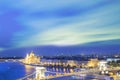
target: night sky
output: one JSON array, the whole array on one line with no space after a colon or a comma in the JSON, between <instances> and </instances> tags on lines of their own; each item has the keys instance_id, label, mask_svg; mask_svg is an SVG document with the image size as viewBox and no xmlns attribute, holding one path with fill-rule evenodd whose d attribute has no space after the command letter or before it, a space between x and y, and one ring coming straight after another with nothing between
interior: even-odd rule
<instances>
[{"instance_id":1,"label":"night sky","mask_svg":"<svg viewBox=\"0 0 120 80\"><path fill-rule=\"evenodd\" d=\"M27 53L33 50L39 55L55 55L60 54L62 53L66 55L70 54L74 54L87 53L85 54L94 53L119 53L120 51L120 0L68 0L0 0L0 56L23 56Z\"/></svg>"}]
</instances>

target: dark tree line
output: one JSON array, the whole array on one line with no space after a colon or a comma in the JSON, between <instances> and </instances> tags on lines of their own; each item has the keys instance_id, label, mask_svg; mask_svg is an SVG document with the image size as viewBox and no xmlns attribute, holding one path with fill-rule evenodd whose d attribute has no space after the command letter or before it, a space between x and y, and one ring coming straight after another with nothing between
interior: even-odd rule
<instances>
[{"instance_id":1,"label":"dark tree line","mask_svg":"<svg viewBox=\"0 0 120 80\"><path fill-rule=\"evenodd\" d=\"M120 66L120 60L116 60L118 61L109 61L108 64L109 65L113 67L117 67Z\"/></svg>"}]
</instances>

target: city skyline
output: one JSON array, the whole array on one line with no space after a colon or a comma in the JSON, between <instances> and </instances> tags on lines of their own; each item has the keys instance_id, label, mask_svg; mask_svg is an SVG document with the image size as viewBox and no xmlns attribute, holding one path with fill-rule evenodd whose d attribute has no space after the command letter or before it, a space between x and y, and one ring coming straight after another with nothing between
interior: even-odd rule
<instances>
[{"instance_id":1,"label":"city skyline","mask_svg":"<svg viewBox=\"0 0 120 80\"><path fill-rule=\"evenodd\" d=\"M6 56L13 55L20 55L27 54L25 53L28 51L34 50L35 49L38 54L41 50L40 54L45 53L46 56L48 52L49 52L54 55L58 53L72 54L73 53L77 54L87 52L85 53L93 52L97 52L97 51L105 53L107 52L111 53L115 53L120 52L120 17L120 1L118 0L100 0L94 1L84 0L72 0L66 1L62 0L58 1L54 0L41 1L37 0L36 1L28 0L24 1L24 0L17 1L15 0L9 1L5 1L1 0L0 3L0 55ZM20 54L20 50L22 54Z\"/></svg>"}]
</instances>

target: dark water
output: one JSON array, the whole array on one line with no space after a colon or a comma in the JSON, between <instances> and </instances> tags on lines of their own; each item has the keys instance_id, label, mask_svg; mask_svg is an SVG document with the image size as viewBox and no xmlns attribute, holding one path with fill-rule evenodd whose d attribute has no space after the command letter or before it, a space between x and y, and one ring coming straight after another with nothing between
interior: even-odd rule
<instances>
[{"instance_id":1,"label":"dark water","mask_svg":"<svg viewBox=\"0 0 120 80\"><path fill-rule=\"evenodd\" d=\"M15 80L19 78L23 77L28 74L33 73L31 72L35 69L32 67L28 66L24 66L23 64L16 62L0 62L0 80Z\"/></svg>"}]
</instances>

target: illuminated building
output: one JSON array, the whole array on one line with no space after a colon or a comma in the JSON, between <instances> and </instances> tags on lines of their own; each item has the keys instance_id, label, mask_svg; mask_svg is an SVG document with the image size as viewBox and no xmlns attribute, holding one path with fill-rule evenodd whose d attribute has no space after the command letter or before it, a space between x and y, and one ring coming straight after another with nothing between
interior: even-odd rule
<instances>
[{"instance_id":1,"label":"illuminated building","mask_svg":"<svg viewBox=\"0 0 120 80\"><path fill-rule=\"evenodd\" d=\"M107 61L100 61L99 64L99 68L100 70L105 71L107 68Z\"/></svg>"},{"instance_id":2,"label":"illuminated building","mask_svg":"<svg viewBox=\"0 0 120 80\"><path fill-rule=\"evenodd\" d=\"M90 59L87 64L88 67L92 67L93 68L98 67L99 61L98 59Z\"/></svg>"},{"instance_id":3,"label":"illuminated building","mask_svg":"<svg viewBox=\"0 0 120 80\"><path fill-rule=\"evenodd\" d=\"M25 60L24 58L23 63L28 64L35 64L40 63L40 57L35 56L34 52L30 52L32 53L26 55Z\"/></svg>"},{"instance_id":4,"label":"illuminated building","mask_svg":"<svg viewBox=\"0 0 120 80\"><path fill-rule=\"evenodd\" d=\"M115 61L115 62L120 60L120 58L116 58L118 57L114 58L107 58L107 62Z\"/></svg>"},{"instance_id":5,"label":"illuminated building","mask_svg":"<svg viewBox=\"0 0 120 80\"><path fill-rule=\"evenodd\" d=\"M75 61L73 60L68 60L67 63L68 66L69 64L71 68L72 67L77 65Z\"/></svg>"}]
</instances>

